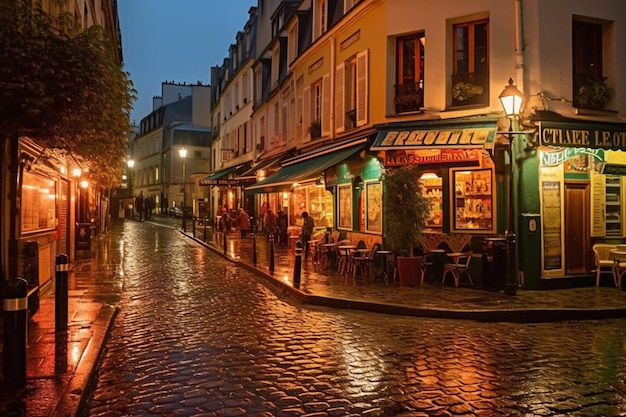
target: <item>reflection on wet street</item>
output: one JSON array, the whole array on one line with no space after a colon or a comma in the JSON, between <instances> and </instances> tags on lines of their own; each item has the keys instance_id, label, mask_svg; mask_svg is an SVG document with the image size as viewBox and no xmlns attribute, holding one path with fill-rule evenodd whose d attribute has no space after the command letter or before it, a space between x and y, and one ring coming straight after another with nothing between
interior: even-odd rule
<instances>
[{"instance_id":1,"label":"reflection on wet street","mask_svg":"<svg viewBox=\"0 0 626 417\"><path fill-rule=\"evenodd\" d=\"M391 416L473 415L610 416L626 413L626 366L624 320L570 322L527 325L415 318L296 305L267 288L260 279L181 235L178 231L148 223L125 222L117 240L113 240L108 256L111 267L119 268L123 281L123 294L119 304L120 308L85 416L157 415L248 416L350 415Z\"/></svg>"}]
</instances>

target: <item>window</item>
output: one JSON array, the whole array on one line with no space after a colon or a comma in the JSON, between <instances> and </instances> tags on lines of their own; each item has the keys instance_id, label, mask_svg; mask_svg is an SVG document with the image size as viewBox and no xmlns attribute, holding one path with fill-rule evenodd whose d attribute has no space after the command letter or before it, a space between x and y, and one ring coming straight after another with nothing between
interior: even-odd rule
<instances>
[{"instance_id":1,"label":"window","mask_svg":"<svg viewBox=\"0 0 626 417\"><path fill-rule=\"evenodd\" d=\"M297 31L298 27L296 22L289 30L288 35L288 61L289 63L293 62L296 58L298 54L298 40Z\"/></svg>"},{"instance_id":2,"label":"window","mask_svg":"<svg viewBox=\"0 0 626 417\"><path fill-rule=\"evenodd\" d=\"M314 29L314 40L320 37L327 31L327 0L317 0L315 3L314 16L314 20L315 24Z\"/></svg>"},{"instance_id":3,"label":"window","mask_svg":"<svg viewBox=\"0 0 626 417\"><path fill-rule=\"evenodd\" d=\"M317 82L312 86L312 104L311 108L312 112L312 120L321 121L322 115L322 82L321 80Z\"/></svg>"},{"instance_id":4,"label":"window","mask_svg":"<svg viewBox=\"0 0 626 417\"><path fill-rule=\"evenodd\" d=\"M493 193L494 174L492 170L488 169L480 169L468 170L462 169L452 169L451 194L454 196L453 201L452 222L454 231L465 231L469 230L493 232L495 227L494 217L495 211Z\"/></svg>"},{"instance_id":5,"label":"window","mask_svg":"<svg viewBox=\"0 0 626 417\"><path fill-rule=\"evenodd\" d=\"M416 111L423 107L424 71L425 41L425 37L423 33L419 33L397 38L396 43L396 76L395 95L394 100L396 113Z\"/></svg>"},{"instance_id":6,"label":"window","mask_svg":"<svg viewBox=\"0 0 626 417\"><path fill-rule=\"evenodd\" d=\"M602 24L585 21L572 21L573 89L574 106L581 108L590 108L600 109L604 107L611 97L611 93L606 85L603 70L603 42L602 35L603 29Z\"/></svg>"},{"instance_id":7,"label":"window","mask_svg":"<svg viewBox=\"0 0 626 417\"><path fill-rule=\"evenodd\" d=\"M457 24L453 26L453 67L454 73L452 77L452 106L479 104L489 105L489 48L488 41L489 35L488 20L481 20L472 22Z\"/></svg>"},{"instance_id":8,"label":"window","mask_svg":"<svg viewBox=\"0 0 626 417\"><path fill-rule=\"evenodd\" d=\"M365 50L338 66L336 70L335 108L336 118L336 132L340 132L358 127L367 123L368 115L367 111L368 101L368 51Z\"/></svg>"}]
</instances>

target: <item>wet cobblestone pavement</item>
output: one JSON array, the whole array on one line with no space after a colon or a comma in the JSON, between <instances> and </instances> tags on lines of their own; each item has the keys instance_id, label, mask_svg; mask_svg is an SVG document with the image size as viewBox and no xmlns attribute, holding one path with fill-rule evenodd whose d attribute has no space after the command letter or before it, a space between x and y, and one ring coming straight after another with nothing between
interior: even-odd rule
<instances>
[{"instance_id":1,"label":"wet cobblestone pavement","mask_svg":"<svg viewBox=\"0 0 626 417\"><path fill-rule=\"evenodd\" d=\"M44 294L41 311L29 321L27 386L21 390L0 390L0 415L9 417L128 416L158 415L169 416L436 416L440 415L599 416L625 415L625 292L608 287L535 292L521 289L516 297L469 288L427 285L410 288L364 278L347 278L320 269L308 260L303 266L300 291L293 290L293 253L277 246L275 272L269 275L267 249L262 236L257 236L257 268L251 266L253 240L227 235L227 259L223 255L222 240L202 244L179 231L180 220L157 218L150 222L124 221L94 241L90 259L74 264L70 270L69 331L61 337L54 331L54 294ZM415 313L493 313L489 320L458 320L408 316ZM551 314L556 322L523 324L507 322L520 317L526 320ZM619 319L590 320L599 311ZM101 363L93 391L87 389ZM319 307L330 300L340 309ZM486 318L467 314L464 319ZM585 319L567 322L564 317ZM379 314L364 310L402 315Z\"/></svg>"},{"instance_id":2,"label":"wet cobblestone pavement","mask_svg":"<svg viewBox=\"0 0 626 417\"><path fill-rule=\"evenodd\" d=\"M124 286L118 314L85 416L161 415L166 416L414 416L461 415L612 416L626 414L626 361L623 319L532 324L497 323L408 317L298 305L280 292L271 290L254 272L234 267L231 262L168 229L144 223L127 223L116 255L123 266Z\"/></svg>"}]
</instances>

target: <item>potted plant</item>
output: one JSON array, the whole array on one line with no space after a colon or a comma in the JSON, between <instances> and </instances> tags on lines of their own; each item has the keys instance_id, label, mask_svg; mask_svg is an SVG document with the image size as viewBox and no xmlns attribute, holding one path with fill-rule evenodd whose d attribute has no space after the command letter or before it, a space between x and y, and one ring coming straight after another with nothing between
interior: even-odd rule
<instances>
[{"instance_id":1,"label":"potted plant","mask_svg":"<svg viewBox=\"0 0 626 417\"><path fill-rule=\"evenodd\" d=\"M315 139L321 137L321 121L317 119L312 121L307 130L310 135L311 139Z\"/></svg>"},{"instance_id":2,"label":"potted plant","mask_svg":"<svg viewBox=\"0 0 626 417\"><path fill-rule=\"evenodd\" d=\"M385 216L386 222L385 241L389 248L395 251L408 250L408 257L398 257L398 269L401 285L415 285L419 283L423 258L414 256L414 249L418 246L426 221L430 214L430 203L423 193L423 186L420 182L421 170L417 165L407 165L399 168L391 169L387 172L385 179Z\"/></svg>"},{"instance_id":3,"label":"potted plant","mask_svg":"<svg viewBox=\"0 0 626 417\"><path fill-rule=\"evenodd\" d=\"M587 78L578 88L574 97L574 105L579 108L594 109L603 109L612 97L613 92L611 88L606 85L606 77L600 78Z\"/></svg>"},{"instance_id":4,"label":"potted plant","mask_svg":"<svg viewBox=\"0 0 626 417\"><path fill-rule=\"evenodd\" d=\"M470 82L462 82L462 81L455 84L452 89L452 94L454 102L460 104L469 100L475 96L483 95L484 90L482 86L474 84Z\"/></svg>"}]
</instances>

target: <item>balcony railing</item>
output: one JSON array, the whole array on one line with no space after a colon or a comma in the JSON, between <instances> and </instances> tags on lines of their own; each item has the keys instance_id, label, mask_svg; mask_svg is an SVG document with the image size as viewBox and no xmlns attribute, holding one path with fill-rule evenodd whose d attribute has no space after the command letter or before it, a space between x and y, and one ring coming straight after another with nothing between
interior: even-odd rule
<instances>
[{"instance_id":1,"label":"balcony railing","mask_svg":"<svg viewBox=\"0 0 626 417\"><path fill-rule=\"evenodd\" d=\"M470 73L462 73L460 74L455 74L451 76L452 96L452 107L472 105L489 105L489 78L488 74Z\"/></svg>"},{"instance_id":2,"label":"balcony railing","mask_svg":"<svg viewBox=\"0 0 626 417\"><path fill-rule=\"evenodd\" d=\"M406 83L395 86L395 95L394 100L396 113L402 113L418 111L424 106L423 90L421 87L421 83Z\"/></svg>"}]
</instances>

